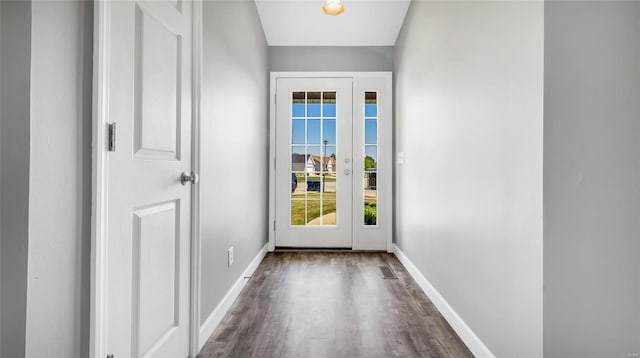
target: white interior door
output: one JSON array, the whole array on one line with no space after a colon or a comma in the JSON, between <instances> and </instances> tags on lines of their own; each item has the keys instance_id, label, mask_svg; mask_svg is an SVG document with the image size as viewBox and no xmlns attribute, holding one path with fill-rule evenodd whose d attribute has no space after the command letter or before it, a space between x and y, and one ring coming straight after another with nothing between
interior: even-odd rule
<instances>
[{"instance_id":1,"label":"white interior door","mask_svg":"<svg viewBox=\"0 0 640 358\"><path fill-rule=\"evenodd\" d=\"M110 2L108 73L108 120L117 124L115 151L108 154L107 242L106 333L106 350L116 358L133 357L187 357L189 353L190 301L191 184L181 185L180 174L191 170L191 2L186 0L166 1L146 1L125 0Z\"/></svg>"},{"instance_id":2,"label":"white interior door","mask_svg":"<svg viewBox=\"0 0 640 358\"><path fill-rule=\"evenodd\" d=\"M352 78L277 78L276 113L276 245L282 247L325 247L348 248L352 246Z\"/></svg>"}]
</instances>

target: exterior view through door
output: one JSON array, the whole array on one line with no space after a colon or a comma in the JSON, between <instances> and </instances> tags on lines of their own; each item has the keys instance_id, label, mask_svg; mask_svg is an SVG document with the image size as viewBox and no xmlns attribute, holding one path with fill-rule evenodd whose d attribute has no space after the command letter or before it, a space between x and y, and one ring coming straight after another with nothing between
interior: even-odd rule
<instances>
[{"instance_id":1,"label":"exterior view through door","mask_svg":"<svg viewBox=\"0 0 640 358\"><path fill-rule=\"evenodd\" d=\"M275 215L273 247L344 248L375 250L390 250L391 226L391 187L392 173L391 158L390 73L382 73L323 75L319 74L283 74L273 73L272 78L272 95L276 104L272 114L272 126L274 162L272 172L275 176L275 199L271 199Z\"/></svg>"}]
</instances>

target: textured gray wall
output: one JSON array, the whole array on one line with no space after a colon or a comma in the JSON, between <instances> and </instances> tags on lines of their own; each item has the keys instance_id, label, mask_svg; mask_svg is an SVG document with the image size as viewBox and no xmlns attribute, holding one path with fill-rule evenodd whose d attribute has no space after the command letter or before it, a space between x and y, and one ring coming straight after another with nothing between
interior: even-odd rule
<instances>
[{"instance_id":1,"label":"textured gray wall","mask_svg":"<svg viewBox=\"0 0 640 358\"><path fill-rule=\"evenodd\" d=\"M405 153L405 164L396 166L396 243L444 298L497 357L542 357L542 240L543 54L543 2L431 2L412 2L395 51L396 149Z\"/></svg>"},{"instance_id":2,"label":"textured gray wall","mask_svg":"<svg viewBox=\"0 0 640 358\"><path fill-rule=\"evenodd\" d=\"M344 46L326 47L297 47L275 46L269 48L269 65L270 71L393 71L393 47L389 46L369 47L348 47Z\"/></svg>"},{"instance_id":3,"label":"textured gray wall","mask_svg":"<svg viewBox=\"0 0 640 358\"><path fill-rule=\"evenodd\" d=\"M0 189L2 193L0 227L0 252L2 264L0 282L2 294L2 300L0 308L0 331L1 335L0 358L21 357L25 355L25 332L27 289L28 214L29 192L30 99L31 1L0 1L1 14L0 27L0 53L2 57L0 61L0 132L1 136L0 161Z\"/></svg>"},{"instance_id":4,"label":"textured gray wall","mask_svg":"<svg viewBox=\"0 0 640 358\"><path fill-rule=\"evenodd\" d=\"M546 1L545 9L544 215L545 219L544 244L544 355L549 358L576 357L626 357L630 353L640 353L640 204L640 3L635 1Z\"/></svg>"},{"instance_id":5,"label":"textured gray wall","mask_svg":"<svg viewBox=\"0 0 640 358\"><path fill-rule=\"evenodd\" d=\"M203 61L202 101L203 105L202 130L201 206L202 214L201 285L201 324L207 318L267 241L268 196L268 72L267 45L254 2L224 1L205 1L203 12ZM234 264L227 268L227 248L234 245Z\"/></svg>"}]
</instances>

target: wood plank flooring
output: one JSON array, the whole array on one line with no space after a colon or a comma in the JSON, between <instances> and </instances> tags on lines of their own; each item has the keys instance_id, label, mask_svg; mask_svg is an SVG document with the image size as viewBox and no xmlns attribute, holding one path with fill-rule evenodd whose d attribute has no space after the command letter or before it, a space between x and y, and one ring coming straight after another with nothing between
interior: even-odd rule
<instances>
[{"instance_id":1,"label":"wood plank flooring","mask_svg":"<svg viewBox=\"0 0 640 358\"><path fill-rule=\"evenodd\" d=\"M469 351L393 254L383 253L320 252L282 252L268 254L201 352L198 358L223 357L349 357L473 357ZM384 279L379 266L389 266L398 279Z\"/></svg>"}]
</instances>

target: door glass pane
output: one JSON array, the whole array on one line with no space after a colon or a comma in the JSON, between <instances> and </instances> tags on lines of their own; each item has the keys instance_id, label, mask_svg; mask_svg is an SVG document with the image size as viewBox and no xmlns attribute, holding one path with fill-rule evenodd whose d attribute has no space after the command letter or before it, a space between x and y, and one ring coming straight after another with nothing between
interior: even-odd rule
<instances>
[{"instance_id":1,"label":"door glass pane","mask_svg":"<svg viewBox=\"0 0 640 358\"><path fill-rule=\"evenodd\" d=\"M326 140L328 145L335 145L336 143L336 120L334 119L323 119L323 144Z\"/></svg>"},{"instance_id":2,"label":"door glass pane","mask_svg":"<svg viewBox=\"0 0 640 358\"><path fill-rule=\"evenodd\" d=\"M365 145L365 171L370 170L375 170L377 167L377 145Z\"/></svg>"},{"instance_id":3,"label":"door glass pane","mask_svg":"<svg viewBox=\"0 0 640 358\"><path fill-rule=\"evenodd\" d=\"M291 158L292 166L291 168L292 172L304 172L306 167L306 163L305 146L292 146L292 151Z\"/></svg>"},{"instance_id":4,"label":"door glass pane","mask_svg":"<svg viewBox=\"0 0 640 358\"><path fill-rule=\"evenodd\" d=\"M320 225L321 223L320 210L320 200L313 199L309 199L308 201L307 199L307 220L306 224L309 225Z\"/></svg>"},{"instance_id":5,"label":"door glass pane","mask_svg":"<svg viewBox=\"0 0 640 358\"><path fill-rule=\"evenodd\" d=\"M364 175L363 180L364 200L363 223L366 226L377 225L377 168L378 164L377 160L378 156L377 137L377 92L365 92L364 144Z\"/></svg>"},{"instance_id":6,"label":"door glass pane","mask_svg":"<svg viewBox=\"0 0 640 358\"><path fill-rule=\"evenodd\" d=\"M336 117L336 93L334 92L324 92L323 95L323 107L322 109L324 118L329 118Z\"/></svg>"},{"instance_id":7,"label":"door glass pane","mask_svg":"<svg viewBox=\"0 0 640 358\"><path fill-rule=\"evenodd\" d=\"M292 140L291 144L300 144L304 145L305 143L305 119L293 119L292 122Z\"/></svg>"},{"instance_id":8,"label":"door glass pane","mask_svg":"<svg viewBox=\"0 0 640 358\"><path fill-rule=\"evenodd\" d=\"M292 117L305 117L305 92L295 92L293 93L292 104Z\"/></svg>"},{"instance_id":9,"label":"door glass pane","mask_svg":"<svg viewBox=\"0 0 640 358\"><path fill-rule=\"evenodd\" d=\"M321 108L320 110L321 102L321 93L319 92L311 92L307 93L307 117L320 117L321 115Z\"/></svg>"},{"instance_id":10,"label":"door glass pane","mask_svg":"<svg viewBox=\"0 0 640 358\"><path fill-rule=\"evenodd\" d=\"M369 118L373 118L377 117L377 92L365 92L365 117Z\"/></svg>"},{"instance_id":11,"label":"door glass pane","mask_svg":"<svg viewBox=\"0 0 640 358\"><path fill-rule=\"evenodd\" d=\"M377 178L376 172L364 172L364 225L376 225L377 221L377 191L376 182Z\"/></svg>"},{"instance_id":12,"label":"door glass pane","mask_svg":"<svg viewBox=\"0 0 640 358\"><path fill-rule=\"evenodd\" d=\"M320 144L321 133L321 129L320 125L321 121L320 119L308 119L307 122L307 144L316 144L316 145Z\"/></svg>"},{"instance_id":13,"label":"door glass pane","mask_svg":"<svg viewBox=\"0 0 640 358\"><path fill-rule=\"evenodd\" d=\"M323 225L336 225L336 214L337 167L336 98L336 92L294 92L291 122L292 129L291 148L291 225L298 226Z\"/></svg>"},{"instance_id":14,"label":"door glass pane","mask_svg":"<svg viewBox=\"0 0 640 358\"><path fill-rule=\"evenodd\" d=\"M306 181L304 173L295 173L295 172L291 174L291 198L293 199L306 200Z\"/></svg>"},{"instance_id":15,"label":"door glass pane","mask_svg":"<svg viewBox=\"0 0 640 358\"><path fill-rule=\"evenodd\" d=\"M365 144L377 144L377 119L371 119L367 118L369 119L365 119Z\"/></svg>"},{"instance_id":16,"label":"door glass pane","mask_svg":"<svg viewBox=\"0 0 640 358\"><path fill-rule=\"evenodd\" d=\"M306 200L291 200L291 225L305 225L306 221Z\"/></svg>"},{"instance_id":17,"label":"door glass pane","mask_svg":"<svg viewBox=\"0 0 640 358\"><path fill-rule=\"evenodd\" d=\"M322 225L335 225L336 221L336 200L327 199L332 197L332 195L327 194L322 202ZM334 192L333 197L336 197Z\"/></svg>"},{"instance_id":18,"label":"door glass pane","mask_svg":"<svg viewBox=\"0 0 640 358\"><path fill-rule=\"evenodd\" d=\"M327 145L323 147L323 155L325 160L325 164L323 169L325 173L328 177L332 177L335 183L336 178L337 166L336 146Z\"/></svg>"}]
</instances>

